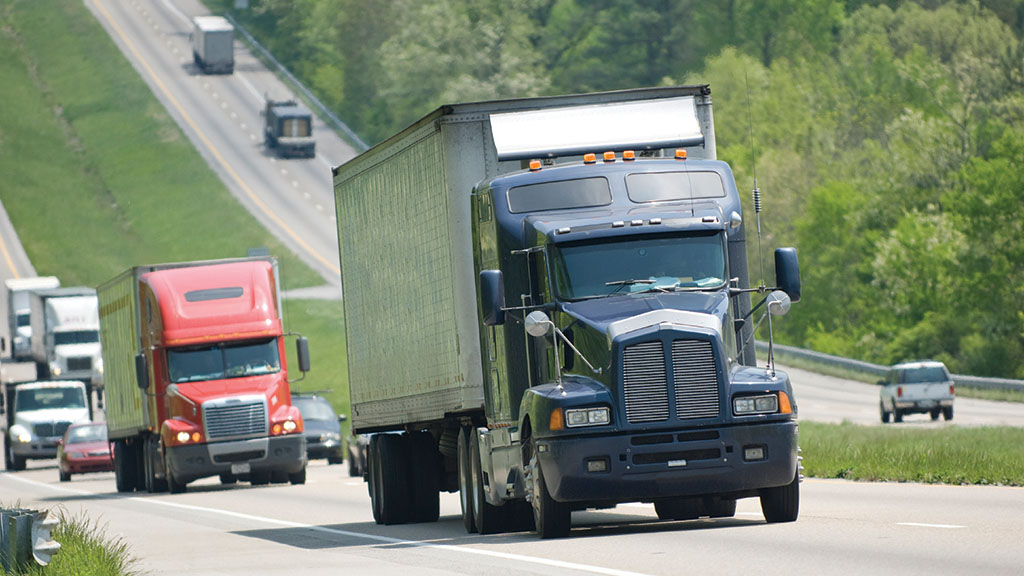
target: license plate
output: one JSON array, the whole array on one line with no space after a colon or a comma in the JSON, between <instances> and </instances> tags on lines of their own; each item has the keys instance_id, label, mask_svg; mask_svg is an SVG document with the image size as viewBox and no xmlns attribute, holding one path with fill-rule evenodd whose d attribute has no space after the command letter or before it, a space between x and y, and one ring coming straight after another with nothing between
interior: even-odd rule
<instances>
[{"instance_id":1,"label":"license plate","mask_svg":"<svg viewBox=\"0 0 1024 576\"><path fill-rule=\"evenodd\" d=\"M686 460L672 460L668 462L668 466L671 467L684 467L688 464Z\"/></svg>"},{"instance_id":2,"label":"license plate","mask_svg":"<svg viewBox=\"0 0 1024 576\"><path fill-rule=\"evenodd\" d=\"M250 473L250 464L246 462L247 463L236 463L231 465L231 473L235 475L244 474Z\"/></svg>"}]
</instances>

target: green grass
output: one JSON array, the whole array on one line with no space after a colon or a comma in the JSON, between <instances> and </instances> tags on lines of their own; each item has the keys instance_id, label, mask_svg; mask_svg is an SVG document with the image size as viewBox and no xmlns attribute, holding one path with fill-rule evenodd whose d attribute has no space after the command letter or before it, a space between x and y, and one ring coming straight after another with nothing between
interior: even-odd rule
<instances>
[{"instance_id":1,"label":"green grass","mask_svg":"<svg viewBox=\"0 0 1024 576\"><path fill-rule=\"evenodd\" d=\"M350 414L350 408L343 310L341 301L301 300L284 300L283 313L286 330L300 332L308 339L311 359L311 369L304 380L291 383L292 393L305 393L318 392L329 399L337 412ZM294 344L289 340L287 351L289 367L296 367ZM293 380L300 375L295 368L290 368L289 377Z\"/></svg>"},{"instance_id":2,"label":"green grass","mask_svg":"<svg viewBox=\"0 0 1024 576\"><path fill-rule=\"evenodd\" d=\"M0 119L0 197L38 274L59 276L64 285L98 285L132 265L165 262L244 256L248 248L265 246L280 259L284 288L321 285L322 279L281 244L241 206L211 170L82 2L48 2L0 0L0 86L4 86Z\"/></svg>"},{"instance_id":3,"label":"green grass","mask_svg":"<svg viewBox=\"0 0 1024 576\"><path fill-rule=\"evenodd\" d=\"M957 484L1024 486L1024 429L1008 427L945 427L937 429L914 429L874 426L863 426L846 423L836 425L811 422L800 422L800 443L806 476L871 481L888 481Z\"/></svg>"},{"instance_id":4,"label":"green grass","mask_svg":"<svg viewBox=\"0 0 1024 576\"><path fill-rule=\"evenodd\" d=\"M130 554L126 543L121 538L106 536L104 527L82 515L73 517L63 510L57 510L59 522L50 537L62 546L47 566L42 567L32 562L27 566L10 573L19 576L129 576L141 573L135 569L136 561Z\"/></svg>"}]
</instances>

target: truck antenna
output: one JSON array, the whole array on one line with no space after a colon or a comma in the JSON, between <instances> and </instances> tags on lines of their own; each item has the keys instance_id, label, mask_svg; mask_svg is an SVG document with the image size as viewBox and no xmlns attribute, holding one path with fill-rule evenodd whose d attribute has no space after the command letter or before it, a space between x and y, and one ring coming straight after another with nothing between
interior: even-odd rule
<instances>
[{"instance_id":1,"label":"truck antenna","mask_svg":"<svg viewBox=\"0 0 1024 576\"><path fill-rule=\"evenodd\" d=\"M755 213L757 232L760 279L759 291L763 293L766 289L763 261L762 239L760 218L761 208L761 193L757 184L756 167L757 158L753 133L750 100L749 79L745 70L745 83L748 113L748 130L751 149L752 172L754 181L753 194L753 202ZM766 370L774 379L775 371L772 318L770 311L765 311L768 318L768 356Z\"/></svg>"}]
</instances>

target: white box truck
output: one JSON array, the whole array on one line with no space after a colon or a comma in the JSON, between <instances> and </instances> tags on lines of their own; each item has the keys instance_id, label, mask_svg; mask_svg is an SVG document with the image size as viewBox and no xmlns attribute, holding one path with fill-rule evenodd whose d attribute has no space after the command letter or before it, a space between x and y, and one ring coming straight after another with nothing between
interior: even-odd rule
<instances>
[{"instance_id":1,"label":"white box truck","mask_svg":"<svg viewBox=\"0 0 1024 576\"><path fill-rule=\"evenodd\" d=\"M99 336L99 319L98 302L95 290L86 286L33 291L30 296L31 321L33 333L31 355L37 366L37 378L41 380L64 378L81 380L94 385L101 384L103 366Z\"/></svg>"},{"instance_id":2,"label":"white box truck","mask_svg":"<svg viewBox=\"0 0 1024 576\"><path fill-rule=\"evenodd\" d=\"M219 16L195 16L193 20L193 28L190 38L195 64L204 74L233 74L234 63L233 50L234 27L226 18Z\"/></svg>"},{"instance_id":3,"label":"white box truck","mask_svg":"<svg viewBox=\"0 0 1024 576\"><path fill-rule=\"evenodd\" d=\"M31 349L30 345L31 333L29 298L29 294L32 290L57 288L61 285L57 277L50 276L45 277L17 278L4 280L6 295L4 300L7 311L7 334L0 345L5 353L9 353L13 362L31 361Z\"/></svg>"}]
</instances>

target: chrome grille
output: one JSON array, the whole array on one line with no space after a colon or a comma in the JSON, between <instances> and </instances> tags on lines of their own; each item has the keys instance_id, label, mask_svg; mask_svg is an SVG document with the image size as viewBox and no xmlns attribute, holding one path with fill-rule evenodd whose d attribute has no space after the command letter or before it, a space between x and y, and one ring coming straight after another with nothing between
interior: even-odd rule
<instances>
[{"instance_id":1,"label":"chrome grille","mask_svg":"<svg viewBox=\"0 0 1024 576\"><path fill-rule=\"evenodd\" d=\"M719 388L713 348L711 342L700 340L677 340L672 343L672 359L676 404L676 412L679 419L712 418L719 416Z\"/></svg>"},{"instance_id":2,"label":"chrome grille","mask_svg":"<svg viewBox=\"0 0 1024 576\"><path fill-rule=\"evenodd\" d=\"M61 436L64 434L71 423L69 422L48 422L46 423L37 423L32 426L34 434L38 437L43 438L49 438Z\"/></svg>"},{"instance_id":3,"label":"chrome grille","mask_svg":"<svg viewBox=\"0 0 1024 576\"><path fill-rule=\"evenodd\" d=\"M243 401L208 403L204 404L204 416L207 438L211 440L266 434L268 429L266 403L263 398Z\"/></svg>"},{"instance_id":4,"label":"chrome grille","mask_svg":"<svg viewBox=\"0 0 1024 576\"><path fill-rule=\"evenodd\" d=\"M626 415L629 423L657 422L667 420L669 413L668 390L662 341L654 341L628 346L623 353L623 379Z\"/></svg>"}]
</instances>

